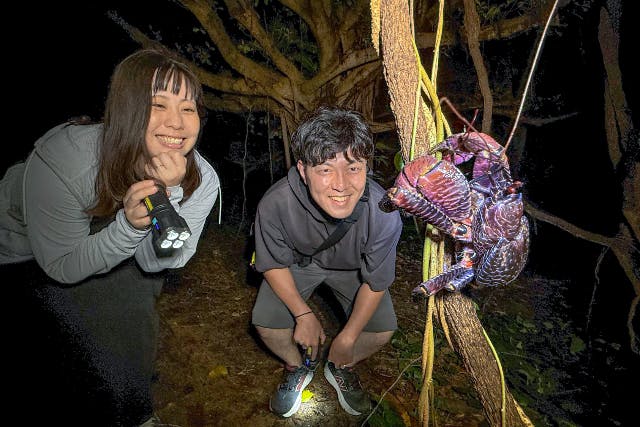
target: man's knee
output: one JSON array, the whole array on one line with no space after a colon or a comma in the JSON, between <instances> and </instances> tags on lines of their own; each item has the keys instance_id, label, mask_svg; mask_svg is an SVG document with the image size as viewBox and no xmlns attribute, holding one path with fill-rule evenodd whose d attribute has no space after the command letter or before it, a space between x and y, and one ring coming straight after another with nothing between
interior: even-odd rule
<instances>
[{"instance_id":1,"label":"man's knee","mask_svg":"<svg viewBox=\"0 0 640 427\"><path fill-rule=\"evenodd\" d=\"M387 344L391 339L395 331L385 331L381 332L377 332L373 333L375 338L376 344L377 344L381 347Z\"/></svg>"},{"instance_id":2,"label":"man's knee","mask_svg":"<svg viewBox=\"0 0 640 427\"><path fill-rule=\"evenodd\" d=\"M262 340L268 342L276 340L291 340L293 330L289 328L282 329L276 328L269 328L261 326L254 325L256 330L258 334Z\"/></svg>"}]
</instances>

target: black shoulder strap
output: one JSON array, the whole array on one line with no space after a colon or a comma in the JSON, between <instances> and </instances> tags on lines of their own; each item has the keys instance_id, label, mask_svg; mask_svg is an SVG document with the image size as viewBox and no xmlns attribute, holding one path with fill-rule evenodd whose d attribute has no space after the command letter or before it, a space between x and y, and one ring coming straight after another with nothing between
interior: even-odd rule
<instances>
[{"instance_id":1,"label":"black shoulder strap","mask_svg":"<svg viewBox=\"0 0 640 427\"><path fill-rule=\"evenodd\" d=\"M305 267L310 264L313 256L322 251L336 244L347 232L353 223L354 224L360 216L369 197L369 187L367 182L363 195L358 202L354 210L350 216L341 220L336 228L330 236L317 248L313 254L307 255L302 254L302 259L297 263L301 267Z\"/></svg>"}]
</instances>

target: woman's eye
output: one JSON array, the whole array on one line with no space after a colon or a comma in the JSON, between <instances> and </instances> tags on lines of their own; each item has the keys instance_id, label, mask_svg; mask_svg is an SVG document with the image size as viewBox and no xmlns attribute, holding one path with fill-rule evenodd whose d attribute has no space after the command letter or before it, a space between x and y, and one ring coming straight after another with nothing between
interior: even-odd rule
<instances>
[{"instance_id":1,"label":"woman's eye","mask_svg":"<svg viewBox=\"0 0 640 427\"><path fill-rule=\"evenodd\" d=\"M184 112L193 113L196 111L195 108L189 107L185 107L187 108L183 108L183 110Z\"/></svg>"},{"instance_id":2,"label":"woman's eye","mask_svg":"<svg viewBox=\"0 0 640 427\"><path fill-rule=\"evenodd\" d=\"M161 109L165 108L163 104L159 103L152 103L152 107L157 109Z\"/></svg>"}]
</instances>

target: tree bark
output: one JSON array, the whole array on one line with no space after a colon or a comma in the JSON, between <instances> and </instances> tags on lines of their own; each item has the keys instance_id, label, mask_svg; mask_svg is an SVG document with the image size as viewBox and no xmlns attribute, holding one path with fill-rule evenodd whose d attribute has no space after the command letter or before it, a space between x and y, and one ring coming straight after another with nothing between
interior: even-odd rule
<instances>
[{"instance_id":1,"label":"tree bark","mask_svg":"<svg viewBox=\"0 0 640 427\"><path fill-rule=\"evenodd\" d=\"M443 301L444 312L453 348L460 356L465 368L470 375L483 407L483 411L490 426L527 426L532 425L525 415L524 420L520 415L522 411L505 385L505 395L504 424L503 422L501 380L499 367L483 333L483 328L476 314L472 301L459 292L451 293L447 292L439 294Z\"/></svg>"},{"instance_id":2,"label":"tree bark","mask_svg":"<svg viewBox=\"0 0 640 427\"><path fill-rule=\"evenodd\" d=\"M404 160L406 163L411 159L410 151L414 118L413 113L416 100L416 93L419 82L419 71L418 64L413 47L413 40L407 2L396 0L381 1L380 6L381 29L380 33L384 75L389 91L391 109L394 113L398 135ZM421 113L419 113L415 138L415 157L428 153L428 131L426 121Z\"/></svg>"}]
</instances>

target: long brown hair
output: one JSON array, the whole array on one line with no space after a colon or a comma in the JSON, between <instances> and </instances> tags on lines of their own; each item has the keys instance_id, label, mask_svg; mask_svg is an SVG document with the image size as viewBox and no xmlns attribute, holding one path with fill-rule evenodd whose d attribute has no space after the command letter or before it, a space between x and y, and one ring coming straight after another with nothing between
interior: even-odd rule
<instances>
[{"instance_id":1,"label":"long brown hair","mask_svg":"<svg viewBox=\"0 0 640 427\"><path fill-rule=\"evenodd\" d=\"M105 106L103 132L99 150L99 168L95 182L96 202L88 213L95 216L110 216L123 206L123 197L130 186L136 182L145 179L144 170L140 159L146 157L145 144L145 135L150 116L152 95L160 91L170 91L175 94L179 93L181 86L185 84L187 95L195 101L200 119L206 116L202 87L198 78L191 70L168 51L153 49L142 49L130 55L117 65L111 78L111 82ZM195 160L193 148L187 155L186 174L181 184L185 201L199 185L201 181L200 171ZM201 120L201 129L205 121Z\"/></svg>"}]
</instances>

